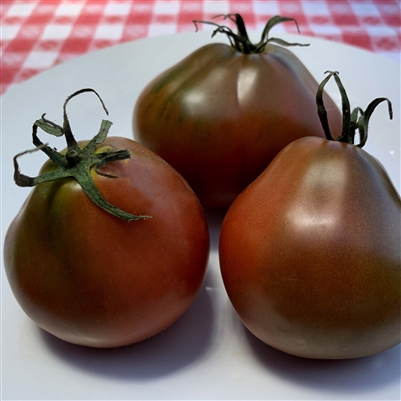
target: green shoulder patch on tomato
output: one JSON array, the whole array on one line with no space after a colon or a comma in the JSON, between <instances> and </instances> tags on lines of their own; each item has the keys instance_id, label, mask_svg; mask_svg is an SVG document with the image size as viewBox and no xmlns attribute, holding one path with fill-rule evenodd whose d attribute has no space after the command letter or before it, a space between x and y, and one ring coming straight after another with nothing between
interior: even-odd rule
<instances>
[{"instance_id":1,"label":"green shoulder patch on tomato","mask_svg":"<svg viewBox=\"0 0 401 401\"><path fill-rule=\"evenodd\" d=\"M214 207L228 207L236 197L262 172L281 149L291 142L303 136L325 137L315 109L315 95L319 85L303 63L291 52L280 45L300 45L287 43L282 40L268 37L270 29L278 23L294 19L276 16L267 23L260 42L255 45L250 42L241 15L229 16L238 27L239 33L235 34L227 27L218 25L214 33L220 32L228 35L231 45L217 43L203 46L155 78L141 93L135 106L133 117L134 138L158 154L180 172L194 190L203 205ZM341 113L331 98L326 94L330 122L335 132L339 134L341 129Z\"/></svg>"},{"instance_id":2,"label":"green shoulder patch on tomato","mask_svg":"<svg viewBox=\"0 0 401 401\"><path fill-rule=\"evenodd\" d=\"M350 114L348 100L344 104L346 126L342 135L336 140L308 137L298 139L283 149L264 172L236 199L228 211L222 225L219 250L222 277L231 302L246 327L260 340L282 351L305 358L336 359L363 357L381 352L400 343L401 312L401 239L400 234L401 204L400 197L380 163L359 146L353 144L355 127L359 128L362 144L366 142L368 121L373 110L385 97L372 102L364 113L358 108ZM319 106L320 113L325 131L329 133L324 107ZM337 73L332 73L322 83L320 91L332 74L341 86Z\"/></svg>"},{"instance_id":3,"label":"green shoulder patch on tomato","mask_svg":"<svg viewBox=\"0 0 401 401\"><path fill-rule=\"evenodd\" d=\"M107 125L104 121L99 135L92 141L74 142L64 110L65 123L62 128L43 118L35 123L33 142L53 158L45 163L38 177L32 178L20 174L16 162L16 178L20 185L36 185L7 231L4 247L4 261L8 280L15 297L26 314L43 329L68 342L93 347L116 347L138 342L161 332L177 320L191 305L200 289L205 275L209 252L209 234L203 210L195 194L179 173L157 155L133 140L120 137L108 137L102 129ZM38 125L50 133L67 136L68 149L58 153L42 144L35 133ZM92 149L92 159L98 162L78 172L81 162L85 164L88 148ZM86 156L79 162L79 155ZM54 180L56 174L63 176Z\"/></svg>"}]
</instances>

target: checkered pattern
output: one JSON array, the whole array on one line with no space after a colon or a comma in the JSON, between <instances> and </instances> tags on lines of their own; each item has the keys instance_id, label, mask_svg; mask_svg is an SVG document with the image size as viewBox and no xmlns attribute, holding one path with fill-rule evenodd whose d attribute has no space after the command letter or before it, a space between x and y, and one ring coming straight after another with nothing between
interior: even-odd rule
<instances>
[{"instance_id":1,"label":"checkered pattern","mask_svg":"<svg viewBox=\"0 0 401 401\"><path fill-rule=\"evenodd\" d=\"M1 85L0 94L5 93L9 87L59 63L76 57L85 53L128 41L149 37L187 31L194 32L193 19L209 20L216 14L241 13L249 29L262 30L269 17L277 14L295 18L303 35L315 36L360 47L396 60L400 61L400 25L401 4L399 0L381 0L271 1L236 1L219 1L107 0L1 0L0 20L1 28L0 50L1 58ZM295 24L285 23L274 28L274 33L287 32L296 32ZM200 29L212 31L210 26L200 24Z\"/></svg>"}]
</instances>

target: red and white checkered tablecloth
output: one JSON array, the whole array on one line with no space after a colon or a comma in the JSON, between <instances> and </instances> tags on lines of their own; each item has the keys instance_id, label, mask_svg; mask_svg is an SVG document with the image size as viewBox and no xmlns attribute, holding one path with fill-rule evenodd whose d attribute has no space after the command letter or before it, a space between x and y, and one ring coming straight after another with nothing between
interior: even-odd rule
<instances>
[{"instance_id":1,"label":"red and white checkered tablecloth","mask_svg":"<svg viewBox=\"0 0 401 401\"><path fill-rule=\"evenodd\" d=\"M274 15L288 16L296 19L299 25L301 34L319 37L360 47L400 62L401 39L400 34L401 4L400 0L342 0L310 1L298 0L284 1L256 0L244 1L232 0L204 1L132 0L1 0L0 18L1 30L0 46L1 62L1 83L0 94L5 93L11 85L19 83L36 74L57 64L89 52L124 42L154 36L194 31L193 19L209 20L216 14L241 13L249 29L262 30L268 18ZM297 31L294 23L284 23L274 28L274 33L286 32L293 33ZM210 26L200 24L200 29L213 31Z\"/></svg>"}]
</instances>

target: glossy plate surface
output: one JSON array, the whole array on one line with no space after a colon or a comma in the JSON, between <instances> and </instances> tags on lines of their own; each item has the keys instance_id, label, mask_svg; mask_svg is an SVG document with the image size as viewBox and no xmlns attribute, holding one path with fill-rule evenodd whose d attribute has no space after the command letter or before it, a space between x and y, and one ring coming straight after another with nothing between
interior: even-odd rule
<instances>
[{"instance_id":1,"label":"glossy plate surface","mask_svg":"<svg viewBox=\"0 0 401 401\"><path fill-rule=\"evenodd\" d=\"M266 346L247 332L232 309L223 287L219 269L217 249L219 229L224 214L207 210L211 233L211 253L206 280L196 301L181 319L164 332L142 343L118 349L98 350L71 345L55 338L40 329L25 316L12 295L2 266L2 319L1 323L2 399L217 399L337 400L400 399L400 345L373 357L354 360L332 361L306 360L290 356ZM202 45L215 41L226 41L221 37L210 38L210 32L159 37L127 43L89 54L58 66L12 88L1 99L1 211L2 245L7 228L31 189L18 188L13 182L12 156L31 147L31 125L45 112L48 118L61 124L63 100L79 88L92 87L101 95L110 113L108 118L113 122L110 135L132 137L131 122L133 108L140 91L156 75ZM385 104L379 105L371 119L368 142L364 149L379 159L388 172L396 188L400 192L400 64L355 48L314 38L283 34L282 39L311 44L306 48L290 48L305 64L320 83L326 70L338 70L353 107L359 106L364 109L375 97L387 97L393 102L394 118L390 121ZM97 132L101 118L106 118L98 101L93 94L85 94L69 102L68 111L72 127L77 139L89 139ZM26 174L34 176L46 158L38 152L20 158L21 170ZM327 86L328 93L340 104L338 91L334 81ZM50 145L62 150L66 146L62 138L50 138ZM42 141L49 141L49 135L41 132Z\"/></svg>"}]
</instances>

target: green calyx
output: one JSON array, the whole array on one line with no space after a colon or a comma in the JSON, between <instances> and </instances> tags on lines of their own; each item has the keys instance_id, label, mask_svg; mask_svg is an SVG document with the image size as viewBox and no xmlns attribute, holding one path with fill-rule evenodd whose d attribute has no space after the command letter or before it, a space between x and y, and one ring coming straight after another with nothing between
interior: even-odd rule
<instances>
[{"instance_id":1,"label":"green calyx","mask_svg":"<svg viewBox=\"0 0 401 401\"><path fill-rule=\"evenodd\" d=\"M289 43L279 38L269 38L268 36L272 28L277 24L288 21L294 21L299 33L299 28L295 19L287 17L282 17L278 15L271 18L266 24L258 44L253 44L250 40L245 25L244 21L240 14L228 14L226 15L218 15L213 18L223 17L224 19L228 19L234 22L237 28L237 33L234 33L229 27L212 22L206 21L193 20L197 32L198 28L197 23L204 23L218 27L213 31L212 36L213 37L218 33L222 33L226 34L230 41L232 47L244 54L249 54L262 53L269 42L273 42L285 46L309 46L309 44Z\"/></svg>"},{"instance_id":2,"label":"green calyx","mask_svg":"<svg viewBox=\"0 0 401 401\"><path fill-rule=\"evenodd\" d=\"M95 153L96 146L104 142L107 136L112 123L107 120L102 120L100 129L98 134L82 148L80 148L72 133L66 111L66 107L69 101L74 97L85 92L94 92L100 101L106 114L109 114L100 96L93 89L87 88L78 91L69 96L66 100L63 107L63 126L60 126L45 118L45 114L38 120L34 123L32 132L33 142L36 148L17 154L14 158L14 179L17 185L23 187L32 187L43 182L48 182L70 177L75 179L81 186L83 190L91 200L95 204L111 214L124 220L129 221L149 218L152 216L134 215L126 212L116 207L105 200L96 187L90 173L91 168L95 167L96 173L107 177L114 180L118 177L102 173L99 169L110 162L131 158L129 150L113 150L101 153ZM57 169L51 172L40 175L36 177L31 177L21 174L17 160L22 155L33 152L38 150L43 151L56 165ZM60 153L41 142L37 135L38 127L47 133L58 137L64 136L67 143L67 151L65 155Z\"/></svg>"},{"instance_id":3,"label":"green calyx","mask_svg":"<svg viewBox=\"0 0 401 401\"><path fill-rule=\"evenodd\" d=\"M348 97L339 77L339 73L336 71L327 71L324 73L329 74L321 83L318 88L316 99L318 114L327 140L334 140L345 143L354 144L356 129L358 129L360 138L360 143L356 145L361 148L365 145L368 135L368 128L369 120L374 110L381 102L386 101L388 105L388 109L390 120L393 116L392 105L389 99L383 97L374 99L367 107L364 112L359 106L355 108L351 111L350 103ZM329 126L326 109L324 108L323 95L324 87L333 75L341 95L342 103L342 113L343 117L342 124L342 133L335 139L332 137Z\"/></svg>"}]
</instances>

